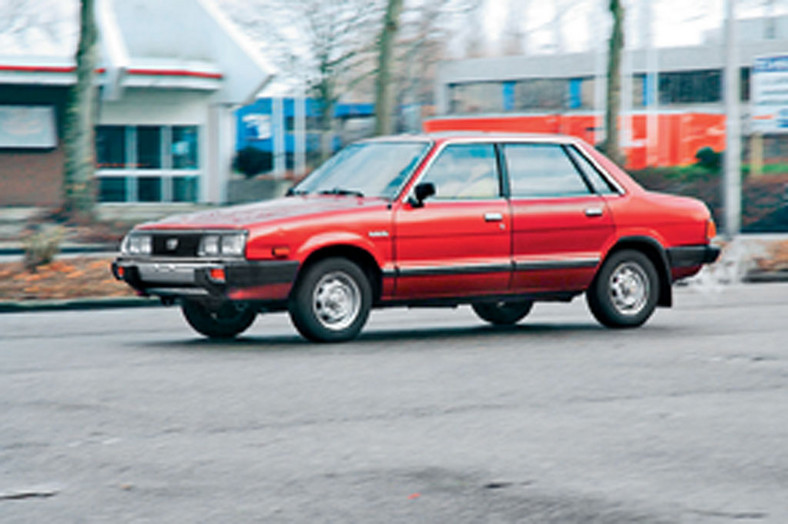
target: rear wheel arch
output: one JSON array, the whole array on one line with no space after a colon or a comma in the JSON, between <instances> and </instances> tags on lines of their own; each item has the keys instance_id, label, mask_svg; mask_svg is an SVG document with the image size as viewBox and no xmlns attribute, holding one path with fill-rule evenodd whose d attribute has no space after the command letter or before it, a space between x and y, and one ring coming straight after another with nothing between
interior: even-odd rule
<instances>
[{"instance_id":1,"label":"rear wheel arch","mask_svg":"<svg viewBox=\"0 0 788 524\"><path fill-rule=\"evenodd\" d=\"M620 239L616 243L607 253L605 259L617 252L628 249L641 252L648 257L653 264L657 272L659 279L659 294L657 305L663 307L672 307L672 280L669 262L665 249L658 241L653 238L644 236L637 236L635 237L624 237Z\"/></svg>"}]
</instances>

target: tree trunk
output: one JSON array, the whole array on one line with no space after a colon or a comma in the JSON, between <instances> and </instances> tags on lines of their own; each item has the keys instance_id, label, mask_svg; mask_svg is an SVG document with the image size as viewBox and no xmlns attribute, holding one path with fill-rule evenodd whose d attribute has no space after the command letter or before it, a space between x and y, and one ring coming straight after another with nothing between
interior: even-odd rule
<instances>
[{"instance_id":1,"label":"tree trunk","mask_svg":"<svg viewBox=\"0 0 788 524\"><path fill-rule=\"evenodd\" d=\"M400 14L402 10L403 0L388 0L384 21L379 41L378 70L376 85L376 97L375 110L376 116L375 135L393 134L394 130L393 122L394 104L391 75L392 63L392 49L398 27Z\"/></svg>"},{"instance_id":2,"label":"tree trunk","mask_svg":"<svg viewBox=\"0 0 788 524\"><path fill-rule=\"evenodd\" d=\"M619 0L610 0L609 8L613 18L613 25L609 42L607 81L607 103L605 119L606 137L603 148L606 155L618 164L623 164L624 160L619 147L619 134L618 123L621 99L621 80L620 71L622 50L624 46L624 38L623 27L625 12Z\"/></svg>"},{"instance_id":3,"label":"tree trunk","mask_svg":"<svg viewBox=\"0 0 788 524\"><path fill-rule=\"evenodd\" d=\"M334 110L335 104L333 90L329 80L326 79L318 88L321 106L321 134L320 138L321 154L321 161L324 162L333 155L334 124Z\"/></svg>"},{"instance_id":4,"label":"tree trunk","mask_svg":"<svg viewBox=\"0 0 788 524\"><path fill-rule=\"evenodd\" d=\"M78 47L76 54L76 83L71 89L65 115L63 198L63 211L68 218L80 221L92 219L95 200L94 174L95 164L95 137L96 90L94 84L94 73L97 61L97 31L94 12L94 0L80 0L80 33Z\"/></svg>"}]
</instances>

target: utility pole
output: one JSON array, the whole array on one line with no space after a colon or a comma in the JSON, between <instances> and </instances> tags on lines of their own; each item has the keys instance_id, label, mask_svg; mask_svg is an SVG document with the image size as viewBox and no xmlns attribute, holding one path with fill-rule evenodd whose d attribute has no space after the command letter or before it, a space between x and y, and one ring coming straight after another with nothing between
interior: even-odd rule
<instances>
[{"instance_id":1,"label":"utility pole","mask_svg":"<svg viewBox=\"0 0 788 524\"><path fill-rule=\"evenodd\" d=\"M647 98L644 102L647 108L647 131L646 154L648 166L656 166L659 162L659 68L657 44L655 15L653 2L649 0L641 1L641 16L645 27L640 34L646 35L646 51L647 73L645 77Z\"/></svg>"},{"instance_id":2,"label":"utility pole","mask_svg":"<svg viewBox=\"0 0 788 524\"><path fill-rule=\"evenodd\" d=\"M732 239L739 233L741 217L741 132L740 109L740 78L735 9L735 0L725 0L725 33L724 46L725 58L724 81L724 97L726 117L726 148L724 156L724 188L723 193L724 215L725 219L724 230L728 239Z\"/></svg>"}]
</instances>

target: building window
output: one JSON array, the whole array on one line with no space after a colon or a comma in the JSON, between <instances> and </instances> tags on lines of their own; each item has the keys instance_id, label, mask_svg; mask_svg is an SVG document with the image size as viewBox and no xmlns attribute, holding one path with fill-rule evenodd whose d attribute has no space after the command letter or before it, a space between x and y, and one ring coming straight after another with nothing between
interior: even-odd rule
<instances>
[{"instance_id":1,"label":"building window","mask_svg":"<svg viewBox=\"0 0 788 524\"><path fill-rule=\"evenodd\" d=\"M717 70L700 70L696 71L674 72L660 72L659 77L659 99L661 105L703 103L713 103L718 102L722 99L721 72Z\"/></svg>"},{"instance_id":2,"label":"building window","mask_svg":"<svg viewBox=\"0 0 788 524\"><path fill-rule=\"evenodd\" d=\"M502 82L477 82L473 83L455 84L449 86L450 102L450 113L461 114L495 112L499 112L503 111L504 105L504 90Z\"/></svg>"},{"instance_id":3,"label":"building window","mask_svg":"<svg viewBox=\"0 0 788 524\"><path fill-rule=\"evenodd\" d=\"M198 126L186 125L182 126L97 126L96 137L98 194L100 202L196 202L199 198L199 165L200 147Z\"/></svg>"},{"instance_id":4,"label":"building window","mask_svg":"<svg viewBox=\"0 0 788 524\"><path fill-rule=\"evenodd\" d=\"M582 78L580 90L580 99L581 103L580 108L585 109L591 109L595 108L596 92L596 83L597 79L593 77Z\"/></svg>"},{"instance_id":5,"label":"building window","mask_svg":"<svg viewBox=\"0 0 788 524\"><path fill-rule=\"evenodd\" d=\"M162 167L162 138L161 127L153 126L141 126L137 128L137 167L141 169L158 169Z\"/></svg>"},{"instance_id":6,"label":"building window","mask_svg":"<svg viewBox=\"0 0 788 524\"><path fill-rule=\"evenodd\" d=\"M516 82L514 88L514 106L515 110L552 110L568 108L569 86L570 79L530 79Z\"/></svg>"},{"instance_id":7,"label":"building window","mask_svg":"<svg viewBox=\"0 0 788 524\"><path fill-rule=\"evenodd\" d=\"M100 169L111 168L122 168L126 167L126 128L123 126L100 126L96 128L96 149L97 167Z\"/></svg>"},{"instance_id":8,"label":"building window","mask_svg":"<svg viewBox=\"0 0 788 524\"><path fill-rule=\"evenodd\" d=\"M197 126L174 126L172 129L172 167L175 169L198 169L198 130Z\"/></svg>"},{"instance_id":9,"label":"building window","mask_svg":"<svg viewBox=\"0 0 788 524\"><path fill-rule=\"evenodd\" d=\"M128 183L126 177L99 177L99 201L104 202L123 202L127 201L127 187Z\"/></svg>"}]
</instances>

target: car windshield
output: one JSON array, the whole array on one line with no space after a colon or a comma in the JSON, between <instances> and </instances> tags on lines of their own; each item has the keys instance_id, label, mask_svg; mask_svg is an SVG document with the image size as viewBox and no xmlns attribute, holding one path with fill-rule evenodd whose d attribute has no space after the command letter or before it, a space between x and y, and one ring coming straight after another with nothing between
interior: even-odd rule
<instances>
[{"instance_id":1,"label":"car windshield","mask_svg":"<svg viewBox=\"0 0 788 524\"><path fill-rule=\"evenodd\" d=\"M353 144L343 149L317 169L290 191L290 194L324 194L378 197L389 199L395 198L403 184L427 151L430 143L421 142L367 142Z\"/></svg>"}]
</instances>

